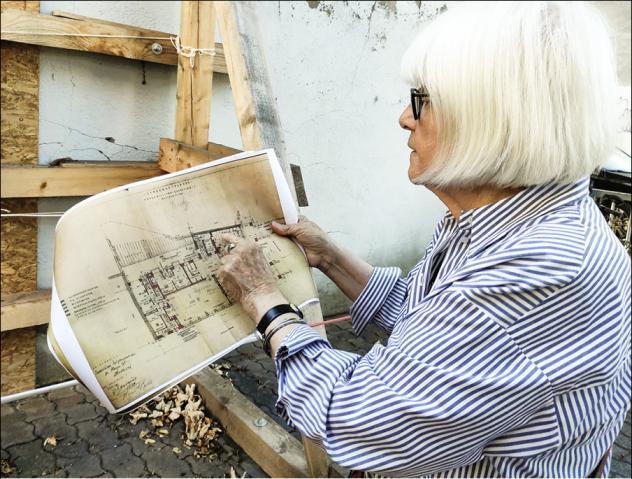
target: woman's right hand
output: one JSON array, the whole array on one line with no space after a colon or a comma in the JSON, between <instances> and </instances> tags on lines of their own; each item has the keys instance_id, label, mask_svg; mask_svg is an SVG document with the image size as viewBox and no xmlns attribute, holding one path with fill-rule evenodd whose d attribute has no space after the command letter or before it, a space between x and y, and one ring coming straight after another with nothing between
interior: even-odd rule
<instances>
[{"instance_id":1,"label":"woman's right hand","mask_svg":"<svg viewBox=\"0 0 632 479\"><path fill-rule=\"evenodd\" d=\"M324 231L315 223L300 215L298 223L291 225L284 224L273 221L272 226L273 231L280 236L293 237L303 246L309 265L319 269L324 272L329 268L334 260L335 252L335 246L328 234Z\"/></svg>"}]
</instances>

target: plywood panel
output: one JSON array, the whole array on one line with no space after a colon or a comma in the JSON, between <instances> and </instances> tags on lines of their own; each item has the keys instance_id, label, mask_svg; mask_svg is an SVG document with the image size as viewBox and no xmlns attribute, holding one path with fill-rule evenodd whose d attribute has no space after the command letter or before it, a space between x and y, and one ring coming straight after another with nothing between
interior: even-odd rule
<instances>
[{"instance_id":1,"label":"plywood panel","mask_svg":"<svg viewBox=\"0 0 632 479\"><path fill-rule=\"evenodd\" d=\"M35 351L36 327L27 328L3 332L1 334L1 392L2 396L32 389L35 387Z\"/></svg>"},{"instance_id":2,"label":"plywood panel","mask_svg":"<svg viewBox=\"0 0 632 479\"><path fill-rule=\"evenodd\" d=\"M39 103L39 48L2 42L1 49L1 88L0 155L2 162L24 164L37 164L38 155ZM36 290L37 242L37 225L35 219L6 218L1 221L0 241L1 245L0 271L2 292L6 294ZM1 333L1 383L2 395L32 389L35 385L35 349L36 331L32 327ZM1 200L0 205L11 212L37 212L37 200L23 200ZM1 8L18 8L34 12L39 12L39 1L27 2L1 2Z\"/></svg>"}]
</instances>

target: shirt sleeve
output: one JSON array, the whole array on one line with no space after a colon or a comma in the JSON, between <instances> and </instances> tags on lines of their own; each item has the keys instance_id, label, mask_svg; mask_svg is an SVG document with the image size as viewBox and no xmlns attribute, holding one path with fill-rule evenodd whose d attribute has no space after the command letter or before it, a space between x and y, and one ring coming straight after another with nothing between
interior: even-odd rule
<instances>
[{"instance_id":1,"label":"shirt sleeve","mask_svg":"<svg viewBox=\"0 0 632 479\"><path fill-rule=\"evenodd\" d=\"M372 320L390 335L400 315L407 293L407 278L401 278L401 269L394 267L375 267L367 285L353 304L350 311L354 330L358 335L362 333L368 324Z\"/></svg>"},{"instance_id":2,"label":"shirt sleeve","mask_svg":"<svg viewBox=\"0 0 632 479\"><path fill-rule=\"evenodd\" d=\"M462 295L456 293L442 297L416 312L414 316L402 319L391 336L388 346L377 344L364 356L333 349L329 343L307 326L297 328L286 338L275 359L279 381L278 413L305 435L321 442L332 459L343 466L358 470L384 472L397 475L422 475L470 464L480 459L486 445L503 434L525 424L540 410L552 401L551 385L543 372L525 356L503 329ZM527 441L541 449L558 445L559 433L551 421L543 421L525 431Z\"/></svg>"}]
</instances>

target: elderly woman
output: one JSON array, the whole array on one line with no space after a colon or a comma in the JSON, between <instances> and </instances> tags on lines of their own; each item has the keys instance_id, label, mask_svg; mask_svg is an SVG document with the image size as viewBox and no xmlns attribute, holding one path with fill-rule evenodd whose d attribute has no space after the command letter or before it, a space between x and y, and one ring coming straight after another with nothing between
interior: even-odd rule
<instances>
[{"instance_id":1,"label":"elderly woman","mask_svg":"<svg viewBox=\"0 0 632 479\"><path fill-rule=\"evenodd\" d=\"M366 356L333 349L327 341L299 320L278 289L260 250L252 242L227 237L238 245L225 257L220 279L240 301L268 340L279 378L278 412L307 436L320 440L333 460L352 469L403 475L432 474L449 477L526 477L607 474L610 447L621 427L630 402L630 260L588 195L588 176L613 150L615 74L607 30L588 5L562 2L498 2L450 9L428 26L405 54L402 71L412 84L411 103L400 116L399 125L409 132L409 179L435 193L447 207L422 260L404 277L398 268L372 267L333 242L317 225L303 218L297 225L272 224L277 234L294 238L303 245L310 265L326 273L354 303L351 310L355 331L360 334L371 320L390 333L387 345L376 344Z\"/></svg>"}]
</instances>

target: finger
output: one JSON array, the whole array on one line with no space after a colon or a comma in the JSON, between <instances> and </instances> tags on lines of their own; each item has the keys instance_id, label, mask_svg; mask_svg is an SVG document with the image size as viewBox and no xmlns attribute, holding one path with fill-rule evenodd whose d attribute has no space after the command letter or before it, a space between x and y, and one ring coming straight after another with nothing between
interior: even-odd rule
<instances>
[{"instance_id":1,"label":"finger","mask_svg":"<svg viewBox=\"0 0 632 479\"><path fill-rule=\"evenodd\" d=\"M272 221L271 226L273 231L277 234L283 236L285 236L289 234L289 226L285 224L279 223L275 221Z\"/></svg>"},{"instance_id":2,"label":"finger","mask_svg":"<svg viewBox=\"0 0 632 479\"><path fill-rule=\"evenodd\" d=\"M237 248L244 239L234 234L226 233L219 236L218 245L220 254L229 255L232 251L232 250Z\"/></svg>"},{"instance_id":3,"label":"finger","mask_svg":"<svg viewBox=\"0 0 632 479\"><path fill-rule=\"evenodd\" d=\"M236 245L244 239L241 237L231 233L224 233L219 236L219 239L220 245L224 246L228 244L232 243Z\"/></svg>"}]
</instances>

